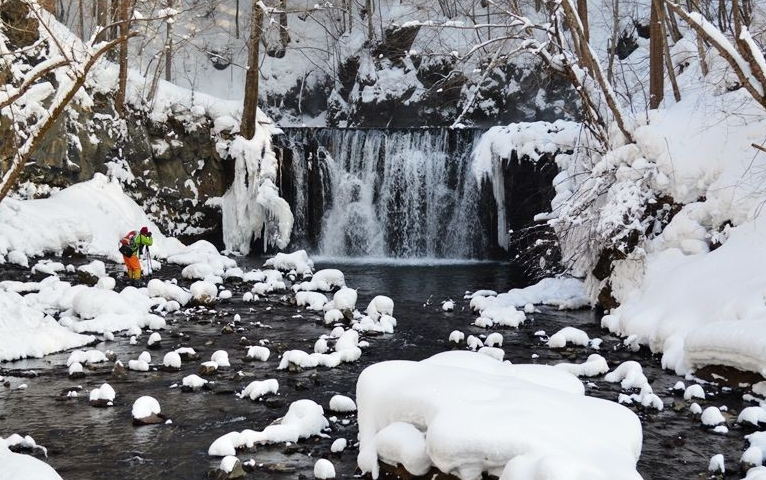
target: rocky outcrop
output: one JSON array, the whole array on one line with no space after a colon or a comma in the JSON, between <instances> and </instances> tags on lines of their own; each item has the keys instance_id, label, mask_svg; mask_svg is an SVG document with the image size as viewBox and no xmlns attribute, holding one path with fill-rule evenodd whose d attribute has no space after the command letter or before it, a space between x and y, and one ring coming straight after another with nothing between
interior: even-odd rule
<instances>
[{"instance_id":1,"label":"rocky outcrop","mask_svg":"<svg viewBox=\"0 0 766 480\"><path fill-rule=\"evenodd\" d=\"M45 137L40 147L33 156L34 163L24 173L20 183L28 181L38 185L61 188L92 178L95 173L104 173L120 180L128 193L145 209L164 232L188 241L203 238L221 245L220 210L205 203L208 199L223 196L231 180L227 165L216 149L216 139L212 132L212 120L198 118L192 125L172 118L163 123L152 122L144 113L129 109L126 119L119 118L114 110L112 99L100 94L95 94L93 108L86 108L74 103Z\"/></svg>"},{"instance_id":2,"label":"rocky outcrop","mask_svg":"<svg viewBox=\"0 0 766 480\"><path fill-rule=\"evenodd\" d=\"M463 72L461 62L456 56L420 53L410 50L420 30L419 26L390 27L385 31L382 40L340 60L331 74L314 71L310 73L311 78L302 78L286 93L265 92L266 112L280 124L301 124L305 116L316 118L324 112L327 127L402 128L429 126L450 126L466 110L461 123L479 127L499 125L517 122L572 118L579 100L567 80L551 71L541 59L530 53L519 57L512 56L500 62L485 78ZM481 64L489 64L489 58Z\"/></svg>"}]
</instances>

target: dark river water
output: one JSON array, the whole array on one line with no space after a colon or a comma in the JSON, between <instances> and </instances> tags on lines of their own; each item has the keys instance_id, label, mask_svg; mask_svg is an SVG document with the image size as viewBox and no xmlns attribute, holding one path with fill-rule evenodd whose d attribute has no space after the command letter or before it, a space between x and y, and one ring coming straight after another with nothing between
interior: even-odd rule
<instances>
[{"instance_id":1,"label":"dark river water","mask_svg":"<svg viewBox=\"0 0 766 480\"><path fill-rule=\"evenodd\" d=\"M129 372L127 379L112 379L110 366L87 372L86 379L68 380L65 352L34 360L0 363L0 372L15 385L23 381L29 385L25 391L0 387L0 436L6 437L12 433L28 434L48 449L48 461L65 480L124 479L202 479L221 462L205 453L212 442L225 433L247 429L260 430L285 413L290 402L307 397L326 407L334 394L354 396L356 376L369 364L390 359L423 359L450 348L446 339L454 328L475 336L490 332L470 325L475 319L463 294L483 287L503 291L526 283L503 263L416 264L345 263L319 261L316 268L333 267L345 271L347 285L358 289L360 311L377 293L393 297L398 326L394 334L364 338L370 342L360 361L330 369L322 368L295 373L277 372L278 348L312 350L316 338L330 330L314 322L320 317L285 303L278 294L247 305L240 300L249 287L244 284L227 284L235 295L212 310L193 309L168 316L161 349L152 351L152 364L161 364L164 353L180 346L192 347L207 361L214 350L227 350L233 367L215 374L216 389L188 394L170 386L198 370L200 361L185 361L181 372ZM612 368L626 359L638 360L665 405L664 412L637 410L644 426L644 446L638 469L645 479L707 478L708 459L714 454L725 454L728 470L734 470L745 445L744 431L734 423L726 436L709 433L688 412L688 404L668 390L681 378L660 369L658 359L642 349L635 353L622 348L620 340L601 330L592 311L561 312L545 308L517 329L503 329L505 357L515 363L583 361L594 351L583 348L549 349L533 333L542 329L550 334L570 324L604 340L600 351ZM273 445L237 455L242 461L254 459L258 467L247 478L274 479L313 478L313 463L321 456L333 461L339 478L352 478L356 472L356 416L338 414L328 438L312 438L293 445ZM156 397L173 424L133 427L130 412L133 401L142 394ZM278 399L262 403L238 398L233 393L253 380L276 378L280 386ZM701 405L727 405L734 415L743 408L742 391L706 386L708 397ZM135 346L122 336L93 348L113 350L125 364L145 350L147 335L143 335ZM111 383L117 393L114 407L106 409L89 407L87 392L105 382ZM263 338L271 342L272 355L267 362L244 362L245 344L255 344ZM595 377L588 394L616 401L620 388ZM242 316L241 331L227 335L221 331L237 312ZM18 278L29 273L0 265L0 279ZM340 454L330 454L330 444L340 437L348 439L349 447ZM60 391L79 385L84 388L77 399L63 399ZM449 298L457 301L454 313L441 312L441 301ZM180 277L179 269L171 266L156 273L161 277ZM257 258L239 262L243 268L262 264Z\"/></svg>"}]
</instances>

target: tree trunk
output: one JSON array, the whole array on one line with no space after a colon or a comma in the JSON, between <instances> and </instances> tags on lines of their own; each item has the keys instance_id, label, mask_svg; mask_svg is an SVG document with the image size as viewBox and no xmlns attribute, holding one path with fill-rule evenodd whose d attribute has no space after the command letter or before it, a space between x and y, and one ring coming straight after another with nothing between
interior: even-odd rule
<instances>
[{"instance_id":1,"label":"tree trunk","mask_svg":"<svg viewBox=\"0 0 766 480\"><path fill-rule=\"evenodd\" d=\"M700 64L701 71L703 76L707 76L708 72L708 67L706 59L705 45L703 37L695 31L697 47ZM698 0L687 0L687 4L689 11L694 12L702 14ZM672 10L668 4L668 8Z\"/></svg>"},{"instance_id":2,"label":"tree trunk","mask_svg":"<svg viewBox=\"0 0 766 480\"><path fill-rule=\"evenodd\" d=\"M368 40L371 44L374 38L373 13L373 7L372 0L365 0L365 13L367 17Z\"/></svg>"},{"instance_id":3,"label":"tree trunk","mask_svg":"<svg viewBox=\"0 0 766 480\"><path fill-rule=\"evenodd\" d=\"M240 9L240 1L236 0L235 5L235 38L238 39L240 38L239 17Z\"/></svg>"},{"instance_id":4,"label":"tree trunk","mask_svg":"<svg viewBox=\"0 0 766 480\"><path fill-rule=\"evenodd\" d=\"M172 36L173 24L170 22L166 22L166 29L165 56L165 80L171 83L172 79L172 53L173 43ZM167 0L167 7L171 9L174 5L174 0Z\"/></svg>"},{"instance_id":5,"label":"tree trunk","mask_svg":"<svg viewBox=\"0 0 766 480\"><path fill-rule=\"evenodd\" d=\"M589 28L587 4L587 0L577 0L577 4L578 14L581 22L583 26L584 36L585 41L589 43Z\"/></svg>"},{"instance_id":6,"label":"tree trunk","mask_svg":"<svg viewBox=\"0 0 766 480\"><path fill-rule=\"evenodd\" d=\"M252 7L250 33L248 44L248 60L245 83L245 93L241 123L240 134L247 139L252 139L255 133L256 126L259 83L259 51L262 26L263 10L258 6L258 2L254 0Z\"/></svg>"},{"instance_id":7,"label":"tree trunk","mask_svg":"<svg viewBox=\"0 0 766 480\"><path fill-rule=\"evenodd\" d=\"M722 32L726 32L729 28L729 24L727 12L726 0L719 0L718 5L718 22L719 28Z\"/></svg>"},{"instance_id":8,"label":"tree trunk","mask_svg":"<svg viewBox=\"0 0 766 480\"><path fill-rule=\"evenodd\" d=\"M83 0L78 0L78 31L80 39L84 39L84 19Z\"/></svg>"},{"instance_id":9,"label":"tree trunk","mask_svg":"<svg viewBox=\"0 0 766 480\"><path fill-rule=\"evenodd\" d=\"M673 92L675 101L678 102L681 100L681 96L676 77L675 70L670 53L669 45L667 40L668 36L665 28L666 22L664 17L666 12L665 8L663 8L664 3L663 0L656 0L652 1L657 5L657 10L660 17L658 22L662 30L661 35L665 65L667 69Z\"/></svg>"},{"instance_id":10,"label":"tree trunk","mask_svg":"<svg viewBox=\"0 0 766 480\"><path fill-rule=\"evenodd\" d=\"M613 73L614 59L616 55L617 44L619 40L619 0L613 0L613 15L612 36L610 41L609 56L607 72L607 79L611 85L613 82Z\"/></svg>"},{"instance_id":11,"label":"tree trunk","mask_svg":"<svg viewBox=\"0 0 766 480\"><path fill-rule=\"evenodd\" d=\"M56 11L55 4L55 0L39 0L39 3L41 7L47 11L55 16L55 9Z\"/></svg>"},{"instance_id":12,"label":"tree trunk","mask_svg":"<svg viewBox=\"0 0 766 480\"><path fill-rule=\"evenodd\" d=\"M667 32L669 32L672 39L675 44L682 39L682 35L678 26L678 23L674 13L669 7L665 6L664 11L662 12L665 18L667 26ZM664 4L664 2L661 2L661 9Z\"/></svg>"},{"instance_id":13,"label":"tree trunk","mask_svg":"<svg viewBox=\"0 0 766 480\"><path fill-rule=\"evenodd\" d=\"M121 8L122 0L111 0L111 23L115 24L120 21L121 15ZM119 34L119 27L116 25L110 29L110 39L116 39Z\"/></svg>"},{"instance_id":14,"label":"tree trunk","mask_svg":"<svg viewBox=\"0 0 766 480\"><path fill-rule=\"evenodd\" d=\"M280 0L280 12L279 16L280 34L281 47L285 51L290 41L290 37L288 28L287 7L287 0Z\"/></svg>"},{"instance_id":15,"label":"tree trunk","mask_svg":"<svg viewBox=\"0 0 766 480\"><path fill-rule=\"evenodd\" d=\"M649 108L654 109L658 108L663 99L664 93L664 56L662 19L658 3L658 0L653 0L651 5L650 24L650 89Z\"/></svg>"},{"instance_id":16,"label":"tree trunk","mask_svg":"<svg viewBox=\"0 0 766 480\"><path fill-rule=\"evenodd\" d=\"M128 37L132 7L132 0L113 0L114 3L118 3L119 22L119 36L121 39L119 50L119 81L117 94L115 100L117 113L124 115L128 68Z\"/></svg>"},{"instance_id":17,"label":"tree trunk","mask_svg":"<svg viewBox=\"0 0 766 480\"><path fill-rule=\"evenodd\" d=\"M108 7L108 0L96 0L96 7L97 25L102 28L106 26L109 22ZM106 30L102 30L96 38L96 42L103 41L107 39L107 34Z\"/></svg>"}]
</instances>

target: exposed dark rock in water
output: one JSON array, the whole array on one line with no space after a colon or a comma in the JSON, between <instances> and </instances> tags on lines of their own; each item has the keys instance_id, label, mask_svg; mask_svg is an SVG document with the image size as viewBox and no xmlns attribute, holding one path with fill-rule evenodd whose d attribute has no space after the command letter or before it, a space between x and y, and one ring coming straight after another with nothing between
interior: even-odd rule
<instances>
[{"instance_id":1,"label":"exposed dark rock in water","mask_svg":"<svg viewBox=\"0 0 766 480\"><path fill-rule=\"evenodd\" d=\"M227 472L219 468L209 473L208 478L215 480L229 480L241 478L246 476L246 473L241 462L237 459L232 467L231 471Z\"/></svg>"},{"instance_id":2,"label":"exposed dark rock in water","mask_svg":"<svg viewBox=\"0 0 766 480\"><path fill-rule=\"evenodd\" d=\"M164 424L167 420L165 416L161 414L152 414L146 417L140 418L133 418L133 425L136 426L153 425L160 424Z\"/></svg>"},{"instance_id":3,"label":"exposed dark rock in water","mask_svg":"<svg viewBox=\"0 0 766 480\"><path fill-rule=\"evenodd\" d=\"M735 388L745 385L751 385L766 380L763 376L757 373L742 371L732 367L718 365L714 366L705 366L695 371L695 376L704 380L725 386Z\"/></svg>"}]
</instances>

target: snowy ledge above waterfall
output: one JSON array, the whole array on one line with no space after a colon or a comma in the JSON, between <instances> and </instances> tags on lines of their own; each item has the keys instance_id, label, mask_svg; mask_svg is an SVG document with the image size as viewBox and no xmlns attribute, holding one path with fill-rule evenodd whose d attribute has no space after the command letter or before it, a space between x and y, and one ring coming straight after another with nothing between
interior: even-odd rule
<instances>
[{"instance_id":1,"label":"snowy ledge above waterfall","mask_svg":"<svg viewBox=\"0 0 766 480\"><path fill-rule=\"evenodd\" d=\"M357 384L357 395L360 447L358 461L360 469L378 479L380 461L393 465L400 463L413 475L424 475L432 466L463 480L478 480L484 471L505 480L641 480L635 468L642 446L642 432L638 417L625 407L606 400L585 396L583 385L575 376L555 367L540 365L511 365L477 353L456 351L439 354L420 362L390 361L375 364L362 371Z\"/></svg>"},{"instance_id":2,"label":"snowy ledge above waterfall","mask_svg":"<svg viewBox=\"0 0 766 480\"><path fill-rule=\"evenodd\" d=\"M582 124L563 120L552 122L540 122L516 123L505 126L493 127L483 134L473 152L472 171L479 185L485 180L489 180L492 186L493 194L497 207L497 241L500 246L507 249L509 243L505 207L505 166L515 154L517 158L536 162L545 156L554 156L559 152L571 150L576 144L582 130Z\"/></svg>"},{"instance_id":3,"label":"snowy ledge above waterfall","mask_svg":"<svg viewBox=\"0 0 766 480\"><path fill-rule=\"evenodd\" d=\"M493 127L483 134L474 151L472 169L474 174L479 181L487 177L492 178L501 161L510 159L514 151L518 158L526 157L532 161L538 161L545 155L553 155L561 151L570 150L575 145L582 128L580 123L561 120L553 122L525 122Z\"/></svg>"}]
</instances>

